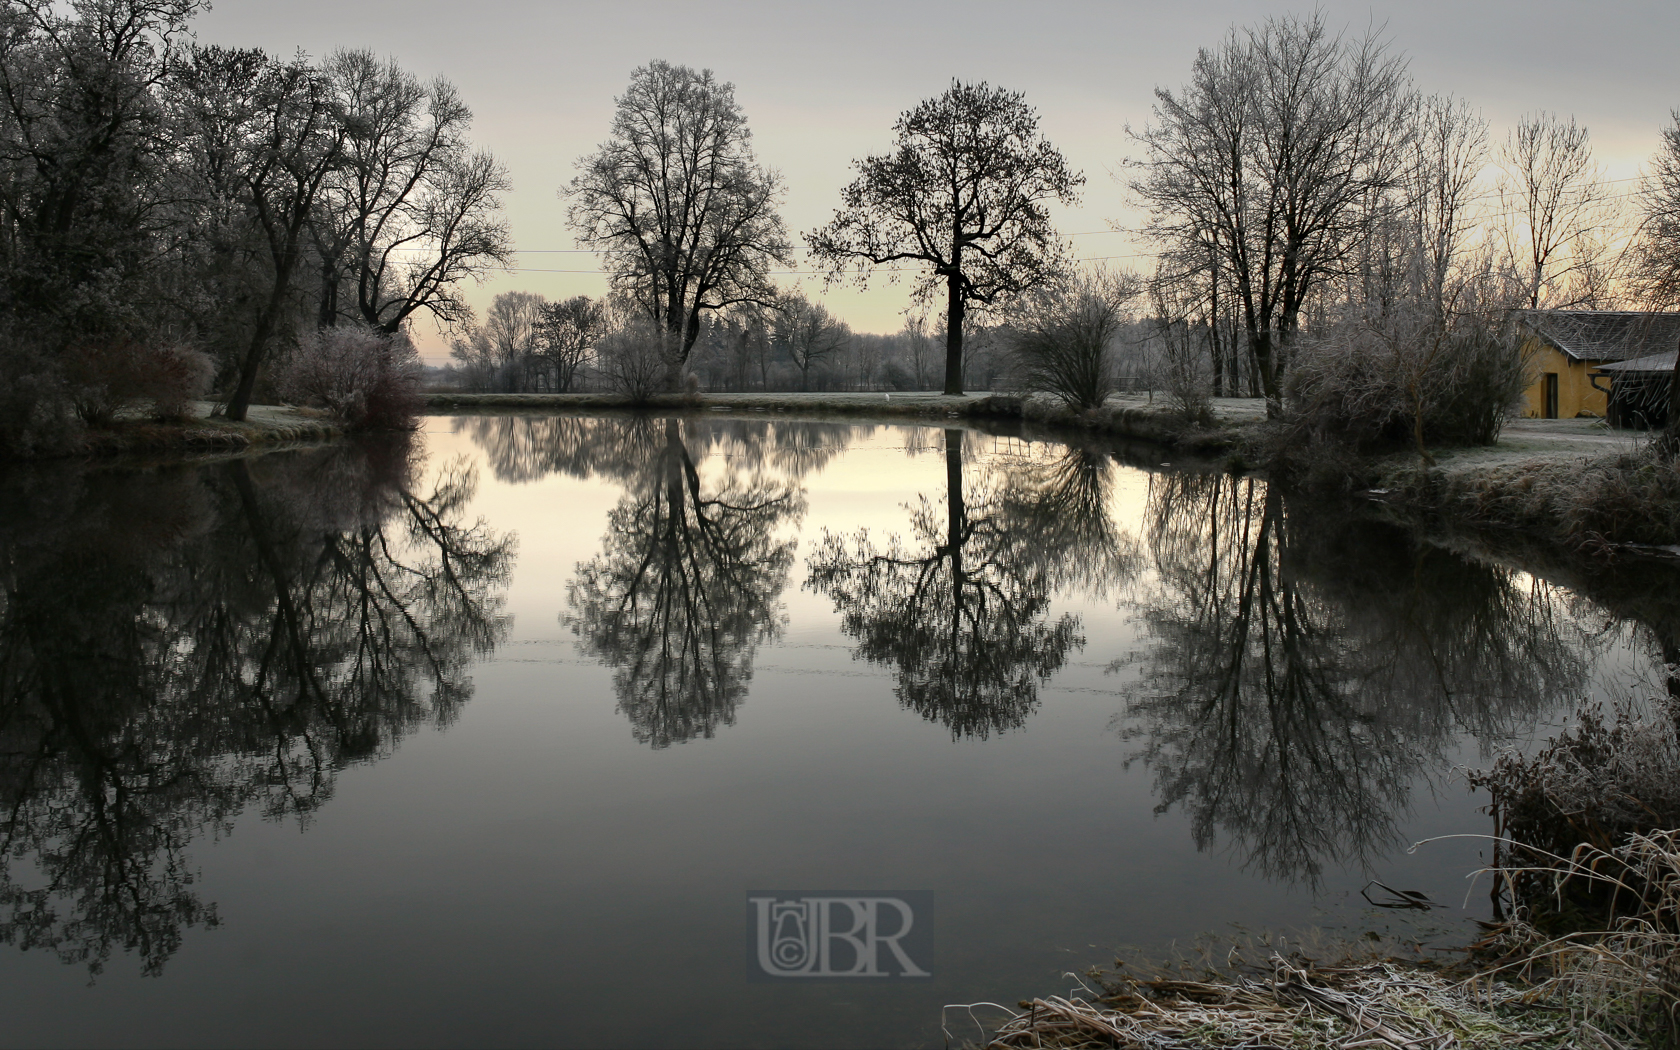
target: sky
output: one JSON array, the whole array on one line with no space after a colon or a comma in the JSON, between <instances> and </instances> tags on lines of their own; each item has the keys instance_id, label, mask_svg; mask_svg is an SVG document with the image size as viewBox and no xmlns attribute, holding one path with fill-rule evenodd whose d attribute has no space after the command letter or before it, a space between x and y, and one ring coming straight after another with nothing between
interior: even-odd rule
<instances>
[{"instance_id":1,"label":"sky","mask_svg":"<svg viewBox=\"0 0 1680 1050\"><path fill-rule=\"evenodd\" d=\"M1087 178L1079 206L1056 211L1057 224L1083 258L1147 269L1147 247L1126 231L1141 220L1125 189L1126 163L1140 153L1126 133L1149 122L1154 88L1182 86L1199 47L1215 46L1230 30L1274 15L1311 13L1311 5L1274 2L1079 2L997 3L980 0L896 0L892 2L593 2L389 0L218 0L193 26L201 42L320 56L337 47L370 48L423 77L444 75L455 83L474 112L473 138L508 166L514 187L504 200L518 255L514 268L469 291L480 313L499 291L524 290L558 298L607 290L593 255L577 251L558 190L606 135L615 102L635 68L656 59L708 69L733 85L752 129L757 157L786 180L781 213L797 243L831 217L855 159L888 149L894 118L958 78L1020 90L1040 112L1042 131ZM1680 100L1680 4L1673 0L1496 0L1411 0L1384 4L1327 2L1317 5L1331 25L1356 36L1377 27L1408 60L1417 89L1462 96L1485 115L1497 143L1523 115L1543 110L1573 116L1588 127L1596 156L1610 179L1636 180ZM863 290L792 272L777 277L785 285L798 282L860 332L896 331L909 304L907 287L878 278ZM430 362L446 359L445 339L423 322L413 334Z\"/></svg>"}]
</instances>

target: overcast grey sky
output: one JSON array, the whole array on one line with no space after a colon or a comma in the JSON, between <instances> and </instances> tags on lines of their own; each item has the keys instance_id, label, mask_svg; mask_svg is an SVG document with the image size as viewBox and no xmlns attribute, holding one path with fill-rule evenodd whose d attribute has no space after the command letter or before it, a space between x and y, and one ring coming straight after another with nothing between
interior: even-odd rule
<instances>
[{"instance_id":1,"label":"overcast grey sky","mask_svg":"<svg viewBox=\"0 0 1680 1050\"><path fill-rule=\"evenodd\" d=\"M520 267L487 283L470 297L481 309L498 290L526 289L554 297L604 291L606 281L592 270L593 257L576 252L556 190L571 177L573 161L605 137L613 103L632 69L656 58L711 69L734 85L754 132L758 157L786 177L783 215L796 235L827 220L854 158L885 149L895 116L958 77L1022 90L1042 114L1044 131L1088 177L1083 205L1058 217L1083 256L1137 265L1139 246L1109 226L1135 221L1115 174L1133 150L1124 128L1148 121L1153 88L1183 84L1198 47L1215 44L1234 26L1313 7L1279 2L1102 3L874 2L597 3L484 0L475 4L429 0L219 0L195 25L201 42L321 54L337 46L373 48L422 76L447 75L476 112L475 139L507 163L515 186L507 201ZM1589 127L1597 155L1613 179L1637 175L1680 101L1680 4L1677 0L1477 2L1413 0L1405 3L1323 3L1328 20L1354 34L1382 24L1422 91L1459 94L1484 112L1497 140L1524 114L1542 109L1573 115ZM842 287L828 291L826 302L861 331L894 331L907 301L903 288L882 284L864 295ZM441 340L425 329L415 333L433 361L440 358Z\"/></svg>"}]
</instances>

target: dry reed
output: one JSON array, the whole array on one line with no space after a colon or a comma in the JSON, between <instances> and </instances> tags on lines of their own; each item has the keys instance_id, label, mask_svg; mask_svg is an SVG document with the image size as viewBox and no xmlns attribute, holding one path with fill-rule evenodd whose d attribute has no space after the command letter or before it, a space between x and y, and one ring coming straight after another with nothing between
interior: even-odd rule
<instances>
[{"instance_id":1,"label":"dry reed","mask_svg":"<svg viewBox=\"0 0 1680 1050\"><path fill-rule=\"evenodd\" d=\"M1150 1050L1174 1048L1310 1048L1314 1050L1438 1050L1523 1045L1546 1048L1576 1046L1584 1030L1565 1010L1548 1009L1527 991L1499 981L1465 981L1445 973L1391 961L1351 966L1323 966L1299 956L1289 959L1273 953L1268 971L1206 973L1202 976L1126 980L1097 994L1081 982L1085 995L1053 996L1022 1002L1019 1013L989 1003L945 1008L947 1044L960 1042L964 1033L951 1031L952 1010L966 1011L982 1040L974 1044L992 1050L1115 1048ZM1007 1018L986 1034L975 1011L984 1005L1006 1012Z\"/></svg>"},{"instance_id":2,"label":"dry reed","mask_svg":"<svg viewBox=\"0 0 1680 1050\"><path fill-rule=\"evenodd\" d=\"M1392 945L1343 946L1340 956L1270 949L1262 961L1253 950L1234 945L1226 958L1151 970L1148 976L1090 974L1102 991L1080 982L1079 992L1023 1001L1016 1012L991 1003L945 1008L947 1040L1001 1050L1023 1048L1165 1050L1211 1047L1331 1050L1440 1050L1515 1046L1612 1050L1680 1046L1680 829L1680 739L1675 702L1659 699L1648 716L1629 706L1583 708L1579 723L1533 757L1510 753L1471 781L1491 791L1498 830L1495 876L1507 912L1452 968L1394 954ZM987 1031L980 1018L987 1008L1005 1015Z\"/></svg>"}]
</instances>

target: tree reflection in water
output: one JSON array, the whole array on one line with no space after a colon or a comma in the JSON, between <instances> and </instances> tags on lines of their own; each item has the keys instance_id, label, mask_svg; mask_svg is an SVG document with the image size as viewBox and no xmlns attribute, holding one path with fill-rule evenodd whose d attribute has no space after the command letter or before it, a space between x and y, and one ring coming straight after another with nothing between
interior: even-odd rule
<instances>
[{"instance_id":1,"label":"tree reflection in water","mask_svg":"<svg viewBox=\"0 0 1680 1050\"><path fill-rule=\"evenodd\" d=\"M53 472L8 478L9 509L0 529L0 942L52 951L97 973L116 948L135 952L146 974L159 974L190 925L216 925L215 909L197 895L187 846L196 836L225 834L242 811L258 805L268 817L306 817L330 798L338 769L388 753L415 728L447 724L471 694L469 661L497 644L507 625L499 612L512 558L512 539L462 519L475 485L470 470L447 467L425 495L415 488L416 461L407 440L156 472Z\"/></svg>"},{"instance_id":2,"label":"tree reflection in water","mask_svg":"<svg viewBox=\"0 0 1680 1050\"><path fill-rule=\"evenodd\" d=\"M457 423L483 449L497 478L520 483L557 472L581 479L601 477L623 486L625 494L611 514L601 554L578 567L560 622L576 634L581 650L612 667L619 708L629 719L635 739L657 748L715 734L719 726L732 724L751 677L757 646L778 636L782 623L780 600L797 541L783 533L797 527L806 507L803 479L832 461L863 428L847 424L695 418L557 416L468 417Z\"/></svg>"},{"instance_id":3,"label":"tree reflection in water","mask_svg":"<svg viewBox=\"0 0 1680 1050\"><path fill-rule=\"evenodd\" d=\"M1291 503L1262 481L1217 474L1157 474L1150 483L1147 541L1157 587L1138 601L1147 640L1140 658L1145 698L1128 705L1126 736L1144 742L1136 756L1155 769L1158 813L1180 804L1188 810L1198 847L1207 848L1222 829L1235 851L1267 876L1316 882L1329 857L1360 865L1392 846L1413 782L1440 768L1457 732L1468 732L1487 745L1527 722L1542 704L1579 690L1586 677L1580 637L1550 589L1517 573L1417 543L1398 530L1336 518Z\"/></svg>"},{"instance_id":4,"label":"tree reflection in water","mask_svg":"<svg viewBox=\"0 0 1680 1050\"><path fill-rule=\"evenodd\" d=\"M1056 585L1118 578L1130 570L1126 544L1111 520L1107 504L1111 468L1103 455L1070 450L1048 463L1030 458L1013 473L994 469L984 480L965 489L963 430L945 430L946 491L943 510L925 497L911 510L911 544L894 535L882 549L863 531L849 538L826 533L810 562L807 586L831 598L842 617L842 631L858 640L858 656L897 669L897 697L907 707L947 726L955 737L981 737L1021 726L1038 704L1038 685L1060 669L1069 653L1084 645L1077 616L1049 617L1050 596Z\"/></svg>"},{"instance_id":5,"label":"tree reflection in water","mask_svg":"<svg viewBox=\"0 0 1680 1050\"><path fill-rule=\"evenodd\" d=\"M792 560L795 540L777 536L783 525L797 524L806 504L798 482L720 459L722 478L703 477L697 462L705 458L706 436L702 428L696 450L685 439L686 423L670 419L642 425L646 436L633 470L625 472L626 494L611 514L602 554L580 566L568 589L569 610L560 620L578 636L581 649L615 668L614 681L621 711L629 718L635 738L658 749L698 737L712 737L720 725L732 724L747 687L757 646L776 635L781 625L779 599Z\"/></svg>"},{"instance_id":6,"label":"tree reflection in water","mask_svg":"<svg viewBox=\"0 0 1680 1050\"><path fill-rule=\"evenodd\" d=\"M519 484L557 473L581 479L599 476L632 487L657 468L655 462L665 451L665 423L676 423L684 445L696 461L714 455L740 475L769 474L794 483L823 468L855 438L870 434L872 426L842 423L700 418L662 420L646 416L511 416L475 415L456 418L455 425L483 449L496 479Z\"/></svg>"}]
</instances>

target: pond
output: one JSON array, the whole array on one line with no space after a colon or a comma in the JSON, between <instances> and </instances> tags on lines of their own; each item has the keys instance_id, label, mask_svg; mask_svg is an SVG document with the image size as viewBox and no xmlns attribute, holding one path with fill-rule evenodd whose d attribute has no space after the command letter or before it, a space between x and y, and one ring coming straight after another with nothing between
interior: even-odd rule
<instances>
[{"instance_id":1,"label":"pond","mask_svg":"<svg viewBox=\"0 0 1680 1050\"><path fill-rule=\"evenodd\" d=\"M434 416L411 438L191 464L14 469L0 478L0 1042L11 1046L938 1046L942 1004L1066 992L1077 973L1132 945L1151 951L1240 928L1378 930L1448 944L1488 908L1484 839L1415 840L1492 830L1462 775L1503 747L1533 747L1571 715L1576 700L1652 694L1680 652L1680 592L1671 569L1641 564L1586 577L1426 541L1353 504L1318 505L1146 446L1077 445L972 429L751 417ZM835 958L807 965L778 955L787 928L813 951L823 898ZM1423 916L1370 908L1371 879L1439 903ZM864 922L888 944L880 976L859 976Z\"/></svg>"}]
</instances>

